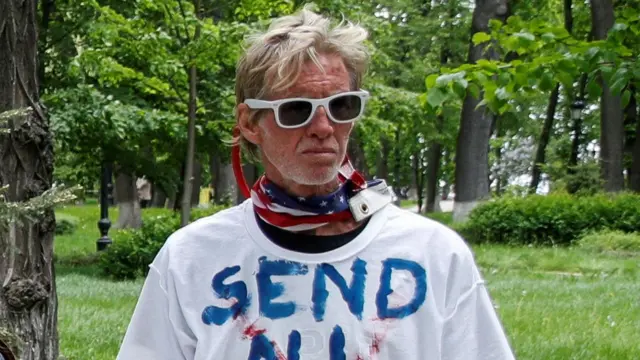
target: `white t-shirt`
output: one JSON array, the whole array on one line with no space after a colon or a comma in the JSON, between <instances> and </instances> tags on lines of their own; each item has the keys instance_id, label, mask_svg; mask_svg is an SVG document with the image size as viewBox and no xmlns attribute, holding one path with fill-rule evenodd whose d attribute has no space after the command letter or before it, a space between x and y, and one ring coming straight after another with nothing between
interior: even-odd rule
<instances>
[{"instance_id":1,"label":"white t-shirt","mask_svg":"<svg viewBox=\"0 0 640 360\"><path fill-rule=\"evenodd\" d=\"M512 352L469 248L455 232L437 222L390 205L374 214L364 230L353 240L340 248L320 254L301 253L281 248L264 236L256 221L251 202L247 202L197 221L179 230L170 237L152 264L117 360L211 360L215 359L322 360L434 360L438 359L491 360L514 359Z\"/></svg>"}]
</instances>

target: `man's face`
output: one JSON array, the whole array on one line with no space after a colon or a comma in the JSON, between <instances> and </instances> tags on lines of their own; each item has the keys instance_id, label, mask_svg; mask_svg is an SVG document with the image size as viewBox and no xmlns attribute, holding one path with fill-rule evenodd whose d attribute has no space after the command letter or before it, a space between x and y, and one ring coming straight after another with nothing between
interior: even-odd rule
<instances>
[{"instance_id":1,"label":"man's face","mask_svg":"<svg viewBox=\"0 0 640 360\"><path fill-rule=\"evenodd\" d=\"M312 185L316 186L326 184L335 180L340 166L345 156L348 140L353 124L336 124L328 118L324 107L319 107L310 123L305 127L294 129L283 129L277 125L273 111L268 111L260 121L256 130L267 177L271 180L282 185ZM320 55L319 60L325 70L325 74L312 62L307 63L296 83L285 92L269 100L298 97L317 98L324 98L338 93L350 91L350 78L341 58L336 55Z\"/></svg>"}]
</instances>

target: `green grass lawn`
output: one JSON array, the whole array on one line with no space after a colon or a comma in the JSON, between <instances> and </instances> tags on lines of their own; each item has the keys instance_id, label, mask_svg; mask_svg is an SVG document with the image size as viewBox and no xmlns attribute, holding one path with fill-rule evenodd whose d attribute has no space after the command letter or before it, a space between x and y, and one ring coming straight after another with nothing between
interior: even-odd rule
<instances>
[{"instance_id":1,"label":"green grass lawn","mask_svg":"<svg viewBox=\"0 0 640 360\"><path fill-rule=\"evenodd\" d=\"M483 245L473 247L478 262L488 283L493 299L518 359L608 359L637 359L640 349L640 254L619 255L588 252L573 248L547 248ZM59 328L61 353L69 360L114 360L136 301L143 281L116 282L102 278L94 262L95 242L98 237L97 223L99 211L96 205L59 209L57 213L79 218L79 226L75 234L56 237L57 279L59 302ZM114 220L116 215L113 211L109 214Z\"/></svg>"}]
</instances>

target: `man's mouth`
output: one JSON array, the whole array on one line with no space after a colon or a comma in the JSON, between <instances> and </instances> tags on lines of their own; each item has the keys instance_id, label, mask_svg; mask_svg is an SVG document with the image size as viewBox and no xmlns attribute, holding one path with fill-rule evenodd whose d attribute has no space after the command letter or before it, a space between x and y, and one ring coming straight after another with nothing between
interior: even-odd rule
<instances>
[{"instance_id":1,"label":"man's mouth","mask_svg":"<svg viewBox=\"0 0 640 360\"><path fill-rule=\"evenodd\" d=\"M308 149L303 151L302 153L305 154L335 154L336 152L334 149L330 148L311 148L313 149Z\"/></svg>"}]
</instances>

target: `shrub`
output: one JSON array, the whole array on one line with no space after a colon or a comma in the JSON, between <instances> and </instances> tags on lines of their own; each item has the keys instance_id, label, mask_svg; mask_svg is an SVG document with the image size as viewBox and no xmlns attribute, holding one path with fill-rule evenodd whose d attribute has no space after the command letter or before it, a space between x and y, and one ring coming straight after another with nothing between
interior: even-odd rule
<instances>
[{"instance_id":1,"label":"shrub","mask_svg":"<svg viewBox=\"0 0 640 360\"><path fill-rule=\"evenodd\" d=\"M486 242L513 244L561 245L567 245L574 242L587 232L597 231L607 229L628 232L640 231L640 196L631 194L584 196L577 197L567 194L554 194L546 196L534 195L523 198L506 197L493 200L479 206L472 211L467 222L454 227L469 241L477 243Z\"/></svg>"},{"instance_id":2,"label":"shrub","mask_svg":"<svg viewBox=\"0 0 640 360\"><path fill-rule=\"evenodd\" d=\"M113 243L100 257L100 266L105 274L116 279L130 279L147 276L148 266L153 260L169 236L180 228L180 215L169 210L157 210L143 217L143 224L140 229L132 230L122 230L114 234ZM206 209L193 209L191 216L192 221L218 212L224 207L211 207Z\"/></svg>"},{"instance_id":3,"label":"shrub","mask_svg":"<svg viewBox=\"0 0 640 360\"><path fill-rule=\"evenodd\" d=\"M603 252L611 251L616 252L640 252L640 232L632 233L626 233L618 230L614 231L610 230L606 230L599 232L594 232L584 235L577 243L582 248L588 250Z\"/></svg>"},{"instance_id":4,"label":"shrub","mask_svg":"<svg viewBox=\"0 0 640 360\"><path fill-rule=\"evenodd\" d=\"M70 215L62 214L56 214L56 222L55 235L69 235L74 233L77 228L78 218Z\"/></svg>"}]
</instances>

